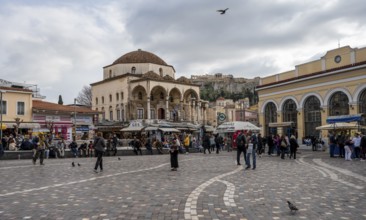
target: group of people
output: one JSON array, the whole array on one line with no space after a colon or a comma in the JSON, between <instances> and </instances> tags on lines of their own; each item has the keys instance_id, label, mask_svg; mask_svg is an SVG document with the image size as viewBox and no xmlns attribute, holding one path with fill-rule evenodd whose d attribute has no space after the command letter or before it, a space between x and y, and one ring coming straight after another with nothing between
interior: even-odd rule
<instances>
[{"instance_id":1,"label":"group of people","mask_svg":"<svg viewBox=\"0 0 366 220\"><path fill-rule=\"evenodd\" d=\"M329 132L329 137L330 157L334 158L336 154L336 150L338 150L338 156L339 158L343 158L348 161L350 161L354 159L357 159L362 161L366 160L366 135L363 134L359 132L355 132L353 138L351 135L344 132L339 132L341 133L337 134L333 132Z\"/></svg>"}]
</instances>

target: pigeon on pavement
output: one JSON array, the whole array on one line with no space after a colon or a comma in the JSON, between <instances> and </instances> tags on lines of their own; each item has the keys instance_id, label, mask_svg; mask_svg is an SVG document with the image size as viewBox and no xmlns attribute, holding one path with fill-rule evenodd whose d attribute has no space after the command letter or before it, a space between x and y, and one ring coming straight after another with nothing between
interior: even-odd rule
<instances>
[{"instance_id":1,"label":"pigeon on pavement","mask_svg":"<svg viewBox=\"0 0 366 220\"><path fill-rule=\"evenodd\" d=\"M78 166L81 166L80 162L79 164L78 162Z\"/></svg>"},{"instance_id":2,"label":"pigeon on pavement","mask_svg":"<svg viewBox=\"0 0 366 220\"><path fill-rule=\"evenodd\" d=\"M118 156L118 160L121 160L120 156L119 158Z\"/></svg>"},{"instance_id":3,"label":"pigeon on pavement","mask_svg":"<svg viewBox=\"0 0 366 220\"><path fill-rule=\"evenodd\" d=\"M73 161L72 163L72 167L75 167L75 163Z\"/></svg>"},{"instance_id":4,"label":"pigeon on pavement","mask_svg":"<svg viewBox=\"0 0 366 220\"><path fill-rule=\"evenodd\" d=\"M293 211L297 212L295 211L298 211L298 208L293 204L289 201L287 201L289 208L291 211L291 212Z\"/></svg>"}]
</instances>

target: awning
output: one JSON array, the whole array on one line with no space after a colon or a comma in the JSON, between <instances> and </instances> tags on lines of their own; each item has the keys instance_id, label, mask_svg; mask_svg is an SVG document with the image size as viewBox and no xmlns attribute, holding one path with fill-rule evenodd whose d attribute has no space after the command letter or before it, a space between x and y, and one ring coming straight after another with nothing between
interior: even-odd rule
<instances>
[{"instance_id":1,"label":"awning","mask_svg":"<svg viewBox=\"0 0 366 220\"><path fill-rule=\"evenodd\" d=\"M272 127L290 127L294 125L294 122L290 121L291 122L282 122L276 123L278 122L269 123L269 125L267 126Z\"/></svg>"},{"instance_id":2,"label":"awning","mask_svg":"<svg viewBox=\"0 0 366 220\"><path fill-rule=\"evenodd\" d=\"M140 131L145 127L127 127L122 129L121 130L121 131L126 132L136 132Z\"/></svg>"},{"instance_id":3,"label":"awning","mask_svg":"<svg viewBox=\"0 0 366 220\"><path fill-rule=\"evenodd\" d=\"M341 122L337 123L334 123L321 126L317 127L316 126L316 130L352 130L365 129L365 126L358 125L357 123L352 123Z\"/></svg>"},{"instance_id":4,"label":"awning","mask_svg":"<svg viewBox=\"0 0 366 220\"><path fill-rule=\"evenodd\" d=\"M161 130L163 132L174 132L178 133L182 132L174 128L159 128L159 130Z\"/></svg>"},{"instance_id":5,"label":"awning","mask_svg":"<svg viewBox=\"0 0 366 220\"><path fill-rule=\"evenodd\" d=\"M4 124L2 124L1 130L3 130L7 128L8 127Z\"/></svg>"},{"instance_id":6,"label":"awning","mask_svg":"<svg viewBox=\"0 0 366 220\"><path fill-rule=\"evenodd\" d=\"M352 115L343 115L333 116L329 116L326 120L326 121L328 124L340 122L350 122L361 121L362 119L363 114L356 114Z\"/></svg>"},{"instance_id":7,"label":"awning","mask_svg":"<svg viewBox=\"0 0 366 220\"><path fill-rule=\"evenodd\" d=\"M30 123L22 122L21 124L20 122L19 128L22 129L37 129L41 127L39 123ZM5 124L7 128L15 128L13 127L17 124L15 123L3 123L3 125Z\"/></svg>"},{"instance_id":8,"label":"awning","mask_svg":"<svg viewBox=\"0 0 366 220\"><path fill-rule=\"evenodd\" d=\"M158 130L158 127L147 127L143 130L148 131L154 131Z\"/></svg>"},{"instance_id":9,"label":"awning","mask_svg":"<svg viewBox=\"0 0 366 220\"><path fill-rule=\"evenodd\" d=\"M183 131L195 131L198 129L191 128L187 128L179 127L175 129L177 129Z\"/></svg>"}]
</instances>

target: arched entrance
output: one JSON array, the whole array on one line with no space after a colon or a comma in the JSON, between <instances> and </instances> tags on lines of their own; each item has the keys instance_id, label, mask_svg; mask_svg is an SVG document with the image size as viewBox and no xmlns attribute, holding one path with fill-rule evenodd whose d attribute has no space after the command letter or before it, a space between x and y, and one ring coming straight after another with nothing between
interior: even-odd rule
<instances>
[{"instance_id":1,"label":"arched entrance","mask_svg":"<svg viewBox=\"0 0 366 220\"><path fill-rule=\"evenodd\" d=\"M344 115L349 115L349 100L347 96L344 92L338 91L331 96L329 103L329 116Z\"/></svg>"},{"instance_id":2,"label":"arched entrance","mask_svg":"<svg viewBox=\"0 0 366 220\"><path fill-rule=\"evenodd\" d=\"M320 100L315 96L309 96L305 101L304 105L304 109L305 133L305 137L309 136L313 136L317 137L319 133L320 132L316 130L316 127L321 126L321 113Z\"/></svg>"},{"instance_id":3,"label":"arched entrance","mask_svg":"<svg viewBox=\"0 0 366 220\"><path fill-rule=\"evenodd\" d=\"M158 119L165 119L165 109L163 108L159 108L158 111Z\"/></svg>"},{"instance_id":4,"label":"arched entrance","mask_svg":"<svg viewBox=\"0 0 366 220\"><path fill-rule=\"evenodd\" d=\"M265 106L264 114L265 118L264 122L265 128L265 132L267 136L271 134L276 134L277 132L277 128L271 128L269 127L269 123L272 123L277 122L277 109L274 103L272 101Z\"/></svg>"},{"instance_id":5,"label":"arched entrance","mask_svg":"<svg viewBox=\"0 0 366 220\"><path fill-rule=\"evenodd\" d=\"M296 137L297 123L297 107L295 102L291 99L287 100L286 100L283 106L282 115L283 113L283 122L293 122L293 126L288 127L284 128L284 131L282 131L290 137L293 133Z\"/></svg>"}]
</instances>

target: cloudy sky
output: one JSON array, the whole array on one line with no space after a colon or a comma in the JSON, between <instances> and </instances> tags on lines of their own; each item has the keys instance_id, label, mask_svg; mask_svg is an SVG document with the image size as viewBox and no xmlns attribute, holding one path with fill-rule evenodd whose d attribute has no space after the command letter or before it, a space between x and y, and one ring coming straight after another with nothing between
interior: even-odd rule
<instances>
[{"instance_id":1,"label":"cloudy sky","mask_svg":"<svg viewBox=\"0 0 366 220\"><path fill-rule=\"evenodd\" d=\"M252 78L258 76L265 76L293 69L295 65L320 58L326 51L347 45L360 48L366 46L366 3L362 0L239 0L103 0L61 0L0 0L0 79L17 82L37 84L47 101L56 102L61 94L65 104L70 104L84 86L102 79L102 68L110 64L123 54L139 49L154 53L176 69L176 77L203 74L225 73L240 77ZM225 15L221 15L215 10L229 8Z\"/></svg>"}]
</instances>

